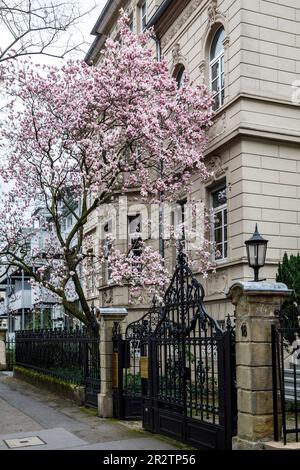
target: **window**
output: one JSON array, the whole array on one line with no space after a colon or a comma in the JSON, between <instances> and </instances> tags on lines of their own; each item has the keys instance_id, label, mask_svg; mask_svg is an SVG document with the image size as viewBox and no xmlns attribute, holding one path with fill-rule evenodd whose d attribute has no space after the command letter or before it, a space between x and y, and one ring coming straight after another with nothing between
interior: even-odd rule
<instances>
[{"instance_id":1,"label":"window","mask_svg":"<svg viewBox=\"0 0 300 470\"><path fill-rule=\"evenodd\" d=\"M178 201L176 207L174 211L174 227L176 238L176 248L174 254L174 261L176 264L177 257L182 247L185 251L187 249L186 232L185 226L186 220L186 207L187 201L185 198L184 200Z\"/></svg>"},{"instance_id":2,"label":"window","mask_svg":"<svg viewBox=\"0 0 300 470\"><path fill-rule=\"evenodd\" d=\"M133 255L138 256L140 256L141 252L141 247L140 242L142 239L141 234L142 228L141 221L141 214L137 214L135 215L129 215L128 218L128 243L130 248L131 248Z\"/></svg>"},{"instance_id":3,"label":"window","mask_svg":"<svg viewBox=\"0 0 300 470\"><path fill-rule=\"evenodd\" d=\"M67 228L73 227L72 226L73 218L71 213L69 216L68 214L67 221Z\"/></svg>"},{"instance_id":4,"label":"window","mask_svg":"<svg viewBox=\"0 0 300 470\"><path fill-rule=\"evenodd\" d=\"M176 76L176 80L178 88L181 88L183 86L186 76L185 67L183 66L181 66L178 71Z\"/></svg>"},{"instance_id":5,"label":"window","mask_svg":"<svg viewBox=\"0 0 300 470\"><path fill-rule=\"evenodd\" d=\"M226 186L222 186L222 187L212 193L213 219L213 228L212 226L213 234L213 240L216 244L215 261L225 260L227 257L228 246L227 237L227 195Z\"/></svg>"},{"instance_id":6,"label":"window","mask_svg":"<svg viewBox=\"0 0 300 470\"><path fill-rule=\"evenodd\" d=\"M213 109L215 111L219 109L224 103L225 90L224 67L224 48L223 43L225 36L225 31L222 26L217 32L214 37L211 48L210 53L210 77L211 89L213 96L214 100Z\"/></svg>"},{"instance_id":7,"label":"window","mask_svg":"<svg viewBox=\"0 0 300 470\"><path fill-rule=\"evenodd\" d=\"M86 261L87 265L87 278L86 276L87 289L89 293L93 293L94 291L95 285L95 281L94 262L94 254L92 249L89 249L87 253L88 255L88 257Z\"/></svg>"},{"instance_id":8,"label":"window","mask_svg":"<svg viewBox=\"0 0 300 470\"><path fill-rule=\"evenodd\" d=\"M131 32L133 32L134 26L133 20L133 16L131 15L129 19L128 27Z\"/></svg>"},{"instance_id":9,"label":"window","mask_svg":"<svg viewBox=\"0 0 300 470\"><path fill-rule=\"evenodd\" d=\"M185 234L186 210L186 206L187 202L185 198L184 200L178 201L174 210L174 229L178 240L182 241L181 242L185 243Z\"/></svg>"},{"instance_id":10,"label":"window","mask_svg":"<svg viewBox=\"0 0 300 470\"><path fill-rule=\"evenodd\" d=\"M147 8L146 1L144 1L140 6L140 29L143 33L145 31L147 22Z\"/></svg>"},{"instance_id":11,"label":"window","mask_svg":"<svg viewBox=\"0 0 300 470\"><path fill-rule=\"evenodd\" d=\"M104 268L105 280L107 281L111 280L112 276L112 273L108 258L112 248L112 244L111 240L107 237L111 234L112 230L112 222L111 220L104 224L103 228L104 242L104 247L103 245L104 251Z\"/></svg>"}]
</instances>

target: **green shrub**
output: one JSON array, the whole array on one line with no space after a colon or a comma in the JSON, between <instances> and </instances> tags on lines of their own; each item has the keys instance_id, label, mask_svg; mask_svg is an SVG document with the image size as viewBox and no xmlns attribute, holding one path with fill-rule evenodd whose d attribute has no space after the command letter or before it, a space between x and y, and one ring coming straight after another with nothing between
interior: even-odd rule
<instances>
[{"instance_id":1,"label":"green shrub","mask_svg":"<svg viewBox=\"0 0 300 470\"><path fill-rule=\"evenodd\" d=\"M299 327L298 317L299 313L300 301L300 254L288 256L286 252L281 263L279 263L278 270L276 277L276 281L285 283L289 289L293 290L292 291L291 295L286 299L282 305L282 309L285 314L285 316L282 327L287 328L295 328Z\"/></svg>"}]
</instances>

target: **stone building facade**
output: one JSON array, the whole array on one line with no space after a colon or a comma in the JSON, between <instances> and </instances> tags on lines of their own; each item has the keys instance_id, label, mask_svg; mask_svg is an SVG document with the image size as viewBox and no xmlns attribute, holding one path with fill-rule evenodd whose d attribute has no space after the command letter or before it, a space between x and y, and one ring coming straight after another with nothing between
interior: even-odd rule
<instances>
[{"instance_id":1,"label":"stone building facade","mask_svg":"<svg viewBox=\"0 0 300 470\"><path fill-rule=\"evenodd\" d=\"M195 174L193 197L204 202L213 209L219 222L212 227L212 236L219 244L221 254L216 261L216 274L211 275L204 283L207 309L217 319L222 322L227 314L232 312L232 306L225 298L225 290L233 281L253 279L253 273L248 266L244 242L251 236L257 222L260 233L269 240L266 264L260 275L274 281L278 263L285 251L294 255L300 250L300 208L299 204L300 186L300 2L295 0L188 0L129 0L108 0L92 32L96 37L86 57L87 63L98 65L99 54L107 36L117 37L117 21L120 8L124 8L130 16L132 30L137 33L145 27L153 26L158 40L152 44L158 56L166 59L171 73L177 78L179 85L184 75L196 83L205 83L213 92L215 99L214 125L210 132L210 142L206 157L208 167L214 170L214 178L200 185ZM95 303L105 306L112 304L126 304L129 298L125 287L108 288L104 283L93 290ZM99 232L99 220L89 220L89 231ZM134 316L144 309L145 305L141 303L129 309Z\"/></svg>"}]
</instances>

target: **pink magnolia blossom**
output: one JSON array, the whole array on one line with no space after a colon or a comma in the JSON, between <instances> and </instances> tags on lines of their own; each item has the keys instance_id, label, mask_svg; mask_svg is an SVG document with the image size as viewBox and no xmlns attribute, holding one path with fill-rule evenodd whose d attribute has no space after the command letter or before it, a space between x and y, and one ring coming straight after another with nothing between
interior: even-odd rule
<instances>
[{"instance_id":1,"label":"pink magnolia blossom","mask_svg":"<svg viewBox=\"0 0 300 470\"><path fill-rule=\"evenodd\" d=\"M0 243L2 248L0 263L24 268L34 279L60 298L67 311L86 323L91 321L92 315L82 288L79 270L83 278L93 275L101 276L104 257L103 251L91 254L88 238L84 240L84 227L89 217L103 204L109 201L115 192L135 187L144 200L157 202L163 192L165 201L175 201L183 191L187 193L191 190L192 176L196 173L203 181L209 176L203 157L207 144L207 131L211 124L211 97L204 86L186 82L179 90L164 61L158 62L153 56L149 46L151 31L138 35L131 34L124 15L119 22L120 42L107 39L99 67L91 67L81 61L70 61L61 67L35 67L27 61L20 69L12 62L1 72L9 101L6 111L6 118L1 121L1 150L5 157L1 164L1 174L5 181L15 184L2 199L1 214ZM144 245L140 259L113 250L111 256L112 278L115 283L127 283L133 288L138 286L147 288L151 294L164 288L168 274L158 252ZM28 250L26 242L40 232L34 226L41 223L41 213L37 211L28 217L29 210L39 199L49 215L43 223L43 247L38 245ZM74 216L74 223L67 235L63 233L61 204ZM209 245L205 245L199 256L206 267L209 259ZM69 303L75 295L81 303L81 312ZM75 211L72 201L81 202ZM88 204L89 194L93 195L92 203Z\"/></svg>"}]
</instances>

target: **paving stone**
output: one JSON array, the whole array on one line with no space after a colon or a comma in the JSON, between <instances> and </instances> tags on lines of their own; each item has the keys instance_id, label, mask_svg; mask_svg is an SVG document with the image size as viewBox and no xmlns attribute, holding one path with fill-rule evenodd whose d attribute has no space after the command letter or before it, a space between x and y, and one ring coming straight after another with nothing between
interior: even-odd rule
<instances>
[{"instance_id":1,"label":"paving stone","mask_svg":"<svg viewBox=\"0 0 300 470\"><path fill-rule=\"evenodd\" d=\"M33 437L39 437L47 444L28 447L22 447L22 450L49 450L62 449L95 450L126 449L165 450L182 448L181 444L176 445L173 441L156 436L143 430L139 422L123 422L111 419L98 418L93 412L77 405L46 390L41 390L32 385L1 373L0 376L0 450L9 450L3 440Z\"/></svg>"}]
</instances>

